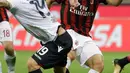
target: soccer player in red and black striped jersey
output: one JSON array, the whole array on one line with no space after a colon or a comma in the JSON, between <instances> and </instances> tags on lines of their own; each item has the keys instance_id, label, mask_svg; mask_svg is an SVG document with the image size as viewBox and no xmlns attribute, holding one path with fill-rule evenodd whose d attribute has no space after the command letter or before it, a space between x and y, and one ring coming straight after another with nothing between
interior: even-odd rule
<instances>
[{"instance_id":1,"label":"soccer player in red and black striped jersey","mask_svg":"<svg viewBox=\"0 0 130 73\"><path fill-rule=\"evenodd\" d=\"M16 58L13 46L13 42L12 31L11 27L9 23L9 20L6 9L4 8L0 8L0 41L4 47L5 52L4 57L6 61L8 68L8 73L15 73L15 68L14 70L15 66L15 60Z\"/></svg>"},{"instance_id":2,"label":"soccer player in red and black striped jersey","mask_svg":"<svg viewBox=\"0 0 130 73\"><path fill-rule=\"evenodd\" d=\"M61 13L60 11L61 18L61 22L64 28L68 30L69 34L72 36L73 40L73 48L71 52L69 53L68 58L68 63L66 67L68 68L71 63L71 61L74 57L77 57L77 60L80 62L81 66L85 67L89 67L90 69L91 70L87 73L102 73L104 66L103 60L103 56L101 52L94 42L93 42L92 38L91 38L89 33L92 27L94 19L98 6L102 3L106 5L110 4L111 5L117 6L121 4L122 0L78 0L71 3L73 4L79 2L79 4L75 7L76 6L72 7L71 8L69 0L55 0L56 1L56 2L61 3ZM50 2L51 4L53 0L47 0L49 5ZM76 56L75 55L76 53Z\"/></svg>"}]
</instances>

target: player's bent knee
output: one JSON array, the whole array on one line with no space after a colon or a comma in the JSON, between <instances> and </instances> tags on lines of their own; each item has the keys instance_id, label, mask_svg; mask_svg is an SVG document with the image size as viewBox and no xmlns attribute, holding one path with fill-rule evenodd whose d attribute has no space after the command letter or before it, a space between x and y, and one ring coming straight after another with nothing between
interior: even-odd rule
<instances>
[{"instance_id":1,"label":"player's bent knee","mask_svg":"<svg viewBox=\"0 0 130 73\"><path fill-rule=\"evenodd\" d=\"M6 50L13 50L13 42L11 41L4 41L6 42L2 42L3 45Z\"/></svg>"},{"instance_id":2,"label":"player's bent knee","mask_svg":"<svg viewBox=\"0 0 130 73\"><path fill-rule=\"evenodd\" d=\"M10 56L14 56L15 54L14 55L13 43L11 42L4 42L3 44L6 54Z\"/></svg>"},{"instance_id":3,"label":"player's bent knee","mask_svg":"<svg viewBox=\"0 0 130 73\"><path fill-rule=\"evenodd\" d=\"M101 54L97 54L95 55L94 55L90 58L89 59L86 63L89 67L99 72L100 73L102 72L104 68L104 64L103 57Z\"/></svg>"},{"instance_id":4,"label":"player's bent knee","mask_svg":"<svg viewBox=\"0 0 130 73\"><path fill-rule=\"evenodd\" d=\"M101 73L102 72L104 68L104 65L103 56L99 54L95 56L93 60L93 65L94 69ZM95 57L96 57L96 58L95 59Z\"/></svg>"},{"instance_id":5,"label":"player's bent knee","mask_svg":"<svg viewBox=\"0 0 130 73\"><path fill-rule=\"evenodd\" d=\"M104 70L104 65L103 61L99 61L95 63L94 66L94 67L97 71L102 72L103 68Z\"/></svg>"},{"instance_id":6,"label":"player's bent knee","mask_svg":"<svg viewBox=\"0 0 130 73\"><path fill-rule=\"evenodd\" d=\"M40 67L33 58L29 58L27 62L28 69L29 71L33 71L39 69Z\"/></svg>"}]
</instances>

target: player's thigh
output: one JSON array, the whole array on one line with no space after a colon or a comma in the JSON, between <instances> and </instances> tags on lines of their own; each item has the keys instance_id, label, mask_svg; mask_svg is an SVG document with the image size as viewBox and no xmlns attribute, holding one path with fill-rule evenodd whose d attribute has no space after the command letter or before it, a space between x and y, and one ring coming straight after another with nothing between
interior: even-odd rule
<instances>
[{"instance_id":1,"label":"player's thigh","mask_svg":"<svg viewBox=\"0 0 130 73\"><path fill-rule=\"evenodd\" d=\"M27 65L28 63L28 68L29 72L32 71L39 69L40 67L34 59L30 57L28 60Z\"/></svg>"},{"instance_id":2,"label":"player's thigh","mask_svg":"<svg viewBox=\"0 0 130 73\"><path fill-rule=\"evenodd\" d=\"M12 49L13 45L13 41L2 41L2 45L5 47L11 47Z\"/></svg>"},{"instance_id":3,"label":"player's thigh","mask_svg":"<svg viewBox=\"0 0 130 73\"><path fill-rule=\"evenodd\" d=\"M82 66L84 65L84 66L89 66L85 63L89 61L89 58L91 60L91 57L93 57L94 56L94 59L103 59L101 58L102 57L102 54L99 48L96 45L93 41L87 42L84 45L80 56L80 62ZM98 58L95 58L98 57ZM96 56L96 57L95 56ZM91 62L92 63L92 62Z\"/></svg>"},{"instance_id":4,"label":"player's thigh","mask_svg":"<svg viewBox=\"0 0 130 73\"><path fill-rule=\"evenodd\" d=\"M92 68L94 65L103 65L103 56L100 54L96 54L92 56L85 62L85 65L87 65Z\"/></svg>"},{"instance_id":5,"label":"player's thigh","mask_svg":"<svg viewBox=\"0 0 130 73\"><path fill-rule=\"evenodd\" d=\"M11 41L3 41L2 43L4 47L5 52L9 55L13 55L14 53L13 42Z\"/></svg>"}]
</instances>

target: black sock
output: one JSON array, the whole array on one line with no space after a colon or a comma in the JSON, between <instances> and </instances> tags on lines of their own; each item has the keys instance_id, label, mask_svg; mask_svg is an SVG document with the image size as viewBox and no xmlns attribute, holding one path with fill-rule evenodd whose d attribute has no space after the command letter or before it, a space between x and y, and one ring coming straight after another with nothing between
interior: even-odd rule
<instances>
[{"instance_id":1,"label":"black sock","mask_svg":"<svg viewBox=\"0 0 130 73\"><path fill-rule=\"evenodd\" d=\"M66 68L66 73L71 73L68 71L70 70Z\"/></svg>"},{"instance_id":2,"label":"black sock","mask_svg":"<svg viewBox=\"0 0 130 73\"><path fill-rule=\"evenodd\" d=\"M31 72L28 73L41 73L43 72L39 69L36 70Z\"/></svg>"},{"instance_id":3,"label":"black sock","mask_svg":"<svg viewBox=\"0 0 130 73\"><path fill-rule=\"evenodd\" d=\"M125 65L129 63L129 61L127 57L124 57L126 58L119 59L118 63L122 66L124 67Z\"/></svg>"}]
</instances>

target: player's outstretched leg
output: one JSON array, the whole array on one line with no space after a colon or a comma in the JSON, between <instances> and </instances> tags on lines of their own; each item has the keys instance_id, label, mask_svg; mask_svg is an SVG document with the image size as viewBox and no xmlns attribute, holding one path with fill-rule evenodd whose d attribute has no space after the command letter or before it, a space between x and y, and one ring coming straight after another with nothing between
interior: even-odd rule
<instances>
[{"instance_id":1,"label":"player's outstretched leg","mask_svg":"<svg viewBox=\"0 0 130 73\"><path fill-rule=\"evenodd\" d=\"M3 43L5 50L4 57L6 61L8 68L8 73L15 73L15 66L16 56L15 52L13 48L13 42L11 41L7 41L3 42Z\"/></svg>"},{"instance_id":2,"label":"player's outstretched leg","mask_svg":"<svg viewBox=\"0 0 130 73\"><path fill-rule=\"evenodd\" d=\"M130 55L128 56L127 56L121 59L114 59L114 73L121 73L121 72L125 65L128 65L126 64L130 63Z\"/></svg>"},{"instance_id":3,"label":"player's outstretched leg","mask_svg":"<svg viewBox=\"0 0 130 73\"><path fill-rule=\"evenodd\" d=\"M14 52L14 47L13 47L13 34L12 34L12 29L9 22L8 21L2 21L2 22L0 22L0 28L1 28L0 33L2 33L1 35L3 35L4 36L5 33L2 33L4 30L8 30L8 33L6 33L7 34L6 37L2 37L2 39L0 39L0 41L1 42L4 48L5 51L4 58L5 58L7 65L8 68L8 73L15 73L15 67L14 66L15 66L15 59L16 59L15 52ZM4 15L6 18L8 18L8 17L6 17L6 15ZM4 14L7 14L4 12ZM3 11L5 11L2 9ZM8 20L8 19L7 19Z\"/></svg>"}]
</instances>

